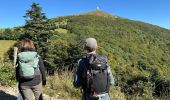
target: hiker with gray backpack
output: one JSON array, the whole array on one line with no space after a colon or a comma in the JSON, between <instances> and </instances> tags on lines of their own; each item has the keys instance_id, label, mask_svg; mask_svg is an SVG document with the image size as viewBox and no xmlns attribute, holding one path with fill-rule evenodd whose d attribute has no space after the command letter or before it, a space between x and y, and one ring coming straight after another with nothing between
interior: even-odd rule
<instances>
[{"instance_id":1,"label":"hiker with gray backpack","mask_svg":"<svg viewBox=\"0 0 170 100\"><path fill-rule=\"evenodd\" d=\"M106 55L102 55L96 54L97 46L98 48L96 39L92 38L87 38L85 42L85 47L83 48L87 51L87 55L78 61L78 63L76 71L74 76L74 80L73 83L74 87L79 88L79 87L82 88L83 92L82 93L82 100L110 100L109 93L109 87L114 84L114 80L113 76L111 72L110 66L109 66L107 57Z\"/></svg>"},{"instance_id":2,"label":"hiker with gray backpack","mask_svg":"<svg viewBox=\"0 0 170 100\"><path fill-rule=\"evenodd\" d=\"M46 78L45 69L42 58L38 55L35 49L33 42L29 39L25 39L21 41L21 52L17 55L16 72L16 78L19 83L18 88L19 88L19 92L21 93L23 100L43 100L42 91L42 85L46 85Z\"/></svg>"}]
</instances>

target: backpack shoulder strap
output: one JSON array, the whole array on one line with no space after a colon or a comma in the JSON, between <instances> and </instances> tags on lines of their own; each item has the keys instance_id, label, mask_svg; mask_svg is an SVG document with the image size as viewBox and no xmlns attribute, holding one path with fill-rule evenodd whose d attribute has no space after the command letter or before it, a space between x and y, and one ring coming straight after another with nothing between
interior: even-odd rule
<instances>
[{"instance_id":1,"label":"backpack shoulder strap","mask_svg":"<svg viewBox=\"0 0 170 100\"><path fill-rule=\"evenodd\" d=\"M90 63L90 59L93 55L94 54L89 54L85 56L85 66L87 70L90 70L90 65L89 67Z\"/></svg>"}]
</instances>

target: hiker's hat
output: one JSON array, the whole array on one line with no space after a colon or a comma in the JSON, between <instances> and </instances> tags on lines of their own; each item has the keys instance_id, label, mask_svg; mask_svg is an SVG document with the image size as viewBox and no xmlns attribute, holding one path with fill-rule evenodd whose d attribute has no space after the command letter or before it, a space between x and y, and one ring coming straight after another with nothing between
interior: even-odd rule
<instances>
[{"instance_id":1,"label":"hiker's hat","mask_svg":"<svg viewBox=\"0 0 170 100\"><path fill-rule=\"evenodd\" d=\"M97 42L95 38L87 38L85 41L85 47L96 49L97 47Z\"/></svg>"}]
</instances>

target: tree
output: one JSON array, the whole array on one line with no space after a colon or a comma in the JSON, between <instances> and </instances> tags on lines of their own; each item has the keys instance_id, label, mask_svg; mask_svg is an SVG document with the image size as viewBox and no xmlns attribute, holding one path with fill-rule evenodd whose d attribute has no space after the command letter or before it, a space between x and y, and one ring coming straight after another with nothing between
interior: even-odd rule
<instances>
[{"instance_id":1,"label":"tree","mask_svg":"<svg viewBox=\"0 0 170 100\"><path fill-rule=\"evenodd\" d=\"M4 30L3 34L3 38L7 40L13 39L12 36L13 38L13 34L11 29L8 28Z\"/></svg>"},{"instance_id":2,"label":"tree","mask_svg":"<svg viewBox=\"0 0 170 100\"><path fill-rule=\"evenodd\" d=\"M30 9L26 11L26 15L23 17L26 19L26 23L24 27L25 29L25 37L28 38L32 39L36 41L48 41L48 40L52 34L50 33L50 29L51 31L54 27L54 25L53 25L50 23L49 23L47 18L45 14L46 13L42 13L42 7L39 7L41 6L37 3L33 3L31 6L31 9Z\"/></svg>"},{"instance_id":3,"label":"tree","mask_svg":"<svg viewBox=\"0 0 170 100\"><path fill-rule=\"evenodd\" d=\"M24 17L26 22L24 28L25 33L23 37L24 38L29 38L35 41L36 47L37 47L40 54L45 58L45 56L47 52L48 48L47 46L50 39L52 35L52 31L50 30L53 30L55 28L53 23L50 23L45 14L46 13L42 13L42 7L37 3L32 3L32 4L30 9L26 11L26 13Z\"/></svg>"}]
</instances>

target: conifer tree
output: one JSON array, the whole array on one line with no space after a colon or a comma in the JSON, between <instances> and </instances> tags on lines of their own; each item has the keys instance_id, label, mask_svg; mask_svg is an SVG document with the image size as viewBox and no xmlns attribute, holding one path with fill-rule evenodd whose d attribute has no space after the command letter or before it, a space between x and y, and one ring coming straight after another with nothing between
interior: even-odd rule
<instances>
[{"instance_id":1,"label":"conifer tree","mask_svg":"<svg viewBox=\"0 0 170 100\"><path fill-rule=\"evenodd\" d=\"M45 56L48 50L48 43L52 35L52 30L55 28L53 24L49 22L48 18L46 17L45 13L42 12L42 7L37 3L32 3L31 7L30 9L26 11L26 13L24 17L26 22L25 23L24 27L25 33L23 37L23 38L27 38L31 39L35 42L37 49L38 47L38 51L45 59Z\"/></svg>"}]
</instances>

